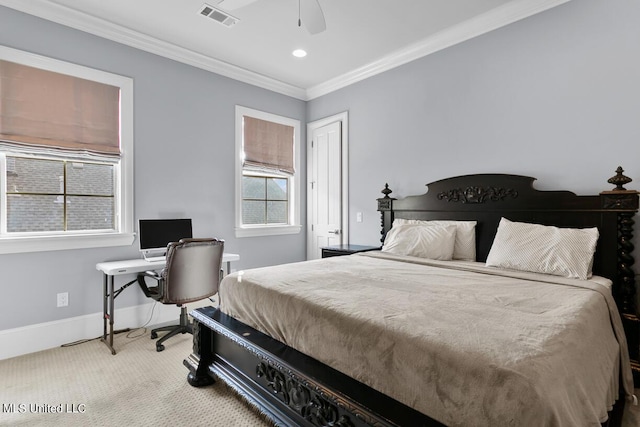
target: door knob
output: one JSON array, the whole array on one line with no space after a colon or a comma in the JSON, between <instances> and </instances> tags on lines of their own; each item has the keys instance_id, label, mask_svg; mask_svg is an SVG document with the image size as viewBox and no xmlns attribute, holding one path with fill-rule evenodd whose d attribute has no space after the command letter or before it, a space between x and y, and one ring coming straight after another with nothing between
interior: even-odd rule
<instances>
[{"instance_id":1,"label":"door knob","mask_svg":"<svg viewBox=\"0 0 640 427\"><path fill-rule=\"evenodd\" d=\"M336 229L332 231L329 231L330 234L334 234L339 235L341 231L340 229Z\"/></svg>"}]
</instances>

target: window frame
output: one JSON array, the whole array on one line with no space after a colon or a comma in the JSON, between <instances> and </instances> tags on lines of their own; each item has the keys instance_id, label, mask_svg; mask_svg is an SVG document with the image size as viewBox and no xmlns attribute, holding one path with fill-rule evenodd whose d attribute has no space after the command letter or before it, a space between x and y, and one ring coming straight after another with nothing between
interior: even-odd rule
<instances>
[{"instance_id":1,"label":"window frame","mask_svg":"<svg viewBox=\"0 0 640 427\"><path fill-rule=\"evenodd\" d=\"M49 232L8 233L0 232L0 254L63 250L131 245L134 240L133 201L133 79L83 66L6 47L0 45L0 59L5 60L119 87L120 91L120 142L121 158L115 165L116 176L114 181L115 207L114 230L88 230ZM3 208L7 206L6 179L7 168L5 155L0 157L0 198ZM2 210L0 218L4 225L0 230L6 230L6 214ZM60 156L60 158L71 160L73 156ZM21 151L15 150L16 155Z\"/></svg>"},{"instance_id":2,"label":"window frame","mask_svg":"<svg viewBox=\"0 0 640 427\"><path fill-rule=\"evenodd\" d=\"M242 106L236 105L235 112L235 155L236 159L235 194L236 207L235 212L235 235L239 238L246 237L297 234L301 231L300 216L300 169L301 125L299 120L294 119ZM242 178L244 174L243 161L243 116L247 116L293 127L294 131L294 172L293 176L286 177L288 181L289 207L288 224L242 224ZM249 173L256 175L255 171ZM268 173L263 175L272 176ZM278 178L283 177L278 174Z\"/></svg>"}]
</instances>

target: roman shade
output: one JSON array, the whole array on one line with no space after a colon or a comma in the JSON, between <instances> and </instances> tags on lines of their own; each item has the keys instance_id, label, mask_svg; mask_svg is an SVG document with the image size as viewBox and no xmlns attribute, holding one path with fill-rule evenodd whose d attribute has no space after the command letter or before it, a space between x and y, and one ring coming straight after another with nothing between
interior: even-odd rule
<instances>
[{"instance_id":1,"label":"roman shade","mask_svg":"<svg viewBox=\"0 0 640 427\"><path fill-rule=\"evenodd\" d=\"M256 168L260 170L272 170L293 175L295 171L294 168L294 127L263 120L247 116L243 116L243 142L244 158L243 167Z\"/></svg>"},{"instance_id":2,"label":"roman shade","mask_svg":"<svg viewBox=\"0 0 640 427\"><path fill-rule=\"evenodd\" d=\"M6 144L38 151L63 151L71 153L84 153L110 157L120 157L120 88L118 87L8 61L0 60L0 139Z\"/></svg>"}]
</instances>

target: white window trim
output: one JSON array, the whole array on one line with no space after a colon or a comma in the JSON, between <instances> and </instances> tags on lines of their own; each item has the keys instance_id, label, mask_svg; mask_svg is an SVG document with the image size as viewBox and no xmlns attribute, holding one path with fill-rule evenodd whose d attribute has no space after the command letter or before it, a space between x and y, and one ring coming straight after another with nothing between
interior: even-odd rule
<instances>
[{"instance_id":1,"label":"white window trim","mask_svg":"<svg viewBox=\"0 0 640 427\"><path fill-rule=\"evenodd\" d=\"M235 200L236 204L235 215L235 236L239 238L246 237L296 234L301 231L300 216L300 143L301 137L300 133L301 127L300 121L293 119L241 106L236 105L235 113L235 156L236 160L235 187ZM290 182L291 186L290 191L289 211L290 225L242 225L242 185L243 167L242 162L243 116L248 116L289 126L294 127L294 165L295 173Z\"/></svg>"},{"instance_id":2,"label":"white window trim","mask_svg":"<svg viewBox=\"0 0 640 427\"><path fill-rule=\"evenodd\" d=\"M121 109L120 140L122 154L120 160L120 175L116 174L115 186L118 196L115 201L117 231L100 232L92 231L72 233L49 233L21 235L0 236L0 254L63 250L130 245L134 242L133 196L133 79L126 77L50 58L6 47L0 45L0 58L9 61L107 84L120 87L120 105ZM6 192L4 180L6 176L5 163L0 161L0 195L2 202L6 207Z\"/></svg>"}]
</instances>

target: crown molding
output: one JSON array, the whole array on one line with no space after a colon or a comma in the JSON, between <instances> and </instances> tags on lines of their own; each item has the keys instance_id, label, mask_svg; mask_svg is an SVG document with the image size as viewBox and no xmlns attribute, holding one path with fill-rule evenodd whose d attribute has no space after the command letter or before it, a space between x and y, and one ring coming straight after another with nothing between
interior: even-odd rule
<instances>
[{"instance_id":1,"label":"crown molding","mask_svg":"<svg viewBox=\"0 0 640 427\"><path fill-rule=\"evenodd\" d=\"M1 5L41 18L132 47L196 67L246 83L306 101L306 90L222 61L192 51L107 21L46 0L0 0Z\"/></svg>"},{"instance_id":2,"label":"crown molding","mask_svg":"<svg viewBox=\"0 0 640 427\"><path fill-rule=\"evenodd\" d=\"M306 90L307 100L313 99L345 87L412 61L452 46L557 6L572 0L516 0L439 32L430 37L364 66L315 86Z\"/></svg>"},{"instance_id":3,"label":"crown molding","mask_svg":"<svg viewBox=\"0 0 640 427\"><path fill-rule=\"evenodd\" d=\"M192 51L66 7L46 0L0 0L1 5L135 48L203 69L223 76L295 98L306 101L319 97L394 68L425 56L565 3L572 0L515 0L442 31L424 40L406 47L371 63L315 86L304 89L260 74Z\"/></svg>"}]
</instances>

